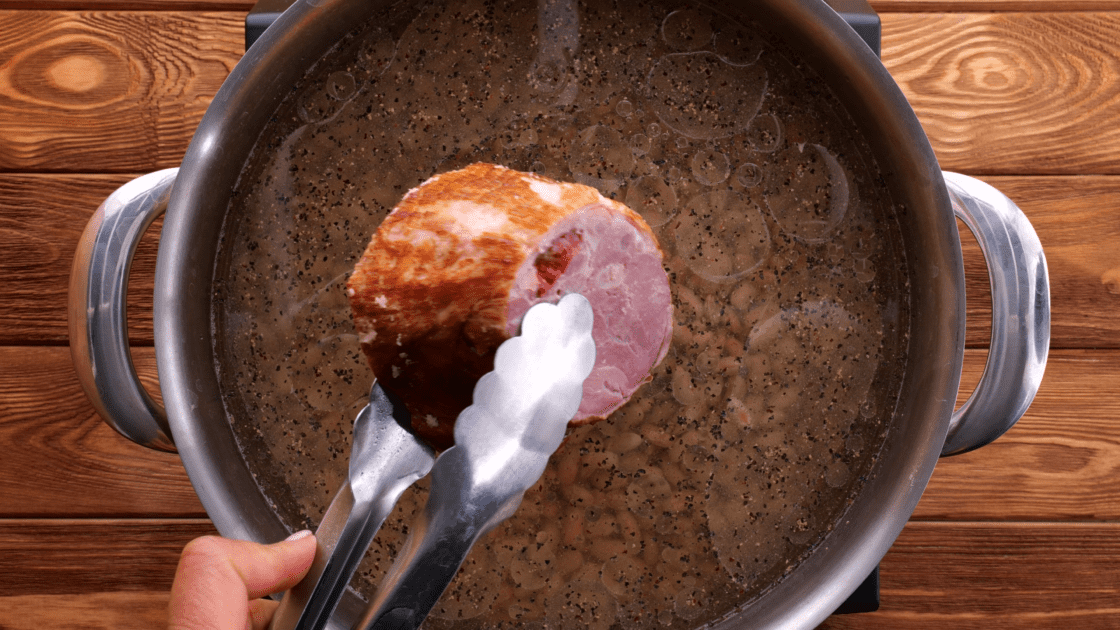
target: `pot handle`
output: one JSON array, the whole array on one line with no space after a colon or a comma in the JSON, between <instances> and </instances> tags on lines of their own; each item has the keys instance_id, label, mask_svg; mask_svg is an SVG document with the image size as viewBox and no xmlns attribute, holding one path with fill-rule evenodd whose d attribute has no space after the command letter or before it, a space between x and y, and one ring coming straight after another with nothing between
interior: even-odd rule
<instances>
[{"instance_id":1,"label":"pot handle","mask_svg":"<svg viewBox=\"0 0 1120 630\"><path fill-rule=\"evenodd\" d=\"M992 294L992 331L989 353L982 377L969 399L952 416L942 456L960 454L980 447L996 439L1014 425L1030 405L1043 378L1050 340L1050 299L1047 265L1039 238L1023 211L1001 192L980 180L953 172L943 172L954 212L969 228L977 239L987 264Z\"/></svg>"},{"instance_id":2,"label":"pot handle","mask_svg":"<svg viewBox=\"0 0 1120 630\"><path fill-rule=\"evenodd\" d=\"M95 409L107 423L124 436L141 445L161 451L175 452L166 413L142 387L130 354L127 334L126 301L129 272L140 239L152 222L165 211L178 170L173 168L141 176L118 188L100 205L87 224L76 251L70 278L68 305L68 324L72 359L82 387Z\"/></svg>"}]
</instances>

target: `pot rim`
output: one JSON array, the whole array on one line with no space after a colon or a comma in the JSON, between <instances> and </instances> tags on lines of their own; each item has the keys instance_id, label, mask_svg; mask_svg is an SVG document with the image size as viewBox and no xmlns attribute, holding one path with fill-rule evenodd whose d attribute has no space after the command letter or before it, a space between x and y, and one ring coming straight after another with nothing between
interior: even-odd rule
<instances>
[{"instance_id":1,"label":"pot rim","mask_svg":"<svg viewBox=\"0 0 1120 630\"><path fill-rule=\"evenodd\" d=\"M819 0L757 0L748 4L773 23L798 31L809 47L806 55L869 136L883 138L875 154L894 191L904 190L910 243L928 241L923 251L906 251L913 289L930 308L912 313L910 356L919 347L926 362L915 369L910 357L902 391L915 392L900 402L895 414L906 418L905 427L894 428L873 476L838 528L791 573L804 578L780 580L743 612L715 627L815 627L858 587L885 554L911 515L932 473L945 438L959 383L964 344L964 273L955 221L934 152L907 100L875 55L832 9ZM298 0L247 53L218 92L202 120L184 158L165 219L157 261L154 315L157 361L167 413L184 466L206 510L223 536L264 541L280 540L288 534L258 489L246 496L244 480L253 481L238 452L232 429L213 428L226 421L214 370L198 370L198 365L213 365L209 299L215 253L226 206L215 208L215 194L232 189L246 156L226 150L226 135L252 133L254 140L287 90L268 89L273 85L292 85L351 24L364 23L368 0Z\"/></svg>"}]
</instances>

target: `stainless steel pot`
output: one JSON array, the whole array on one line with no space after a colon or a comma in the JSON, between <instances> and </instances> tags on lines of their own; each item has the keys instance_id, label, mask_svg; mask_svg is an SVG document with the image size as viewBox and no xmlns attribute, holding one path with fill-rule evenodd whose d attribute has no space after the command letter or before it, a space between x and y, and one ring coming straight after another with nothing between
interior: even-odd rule
<instances>
[{"instance_id":1,"label":"stainless steel pot","mask_svg":"<svg viewBox=\"0 0 1120 630\"><path fill-rule=\"evenodd\" d=\"M908 208L902 230L907 249L912 299L910 353L896 419L874 475L826 543L753 605L719 627L812 628L831 613L875 567L910 517L939 457L964 452L986 444L1011 427L1028 407L1041 381L1049 344L1049 296L1046 263L1037 237L1022 212L1001 193L972 178L940 171L931 148L908 102L875 56L829 7L818 0L757 0L742 4L773 28L828 82L869 140L898 203ZM211 285L219 234L233 185L264 124L295 81L369 11L369 0L300 0L250 49L218 93L200 125L180 168L146 175L119 189L100 207L88 225L75 258L70 287L70 332L72 355L84 389L100 414L122 434L148 447L178 451L207 512L223 536L264 541L278 540L287 534L242 461L225 413L213 364L210 318ZM124 311L128 271L140 234L166 209L155 283L155 339L165 414L141 388L128 352ZM960 378L965 334L965 295L960 243L954 217L960 217L976 235L988 263L993 297L993 326L989 360L979 386L959 412L953 409ZM353 596L343 603L333 622L347 628L361 606Z\"/></svg>"}]
</instances>

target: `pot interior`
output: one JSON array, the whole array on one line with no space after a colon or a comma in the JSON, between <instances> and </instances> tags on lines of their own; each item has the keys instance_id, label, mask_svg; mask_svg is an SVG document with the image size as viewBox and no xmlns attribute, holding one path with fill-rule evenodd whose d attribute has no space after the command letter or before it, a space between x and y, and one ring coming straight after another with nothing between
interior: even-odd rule
<instances>
[{"instance_id":1,"label":"pot interior","mask_svg":"<svg viewBox=\"0 0 1120 630\"><path fill-rule=\"evenodd\" d=\"M466 0L375 12L291 82L297 87L264 97L255 143L219 136L239 174L231 195L206 202L222 231L217 245L199 246L212 299L206 312L209 419L172 419L199 447L183 454L194 481L216 522L237 522L233 532L263 539L316 524L346 474L351 426L373 380L350 321L344 281L380 222L405 192L434 174L483 161L590 185L641 213L658 236L673 289L676 328L670 354L630 402L604 422L573 430L515 516L481 541L432 615L433 628L572 624L600 627L695 627L745 614L753 620L789 618L789 607L767 603L800 591L815 602L802 607L820 619L848 593L820 594L822 574L838 579L838 591L855 589L897 533L927 479L944 433L945 401L931 397L955 387L957 375L942 368L959 352L958 305L952 299L954 238L929 175L928 146L909 118L894 129L868 112L866 100L897 110L897 98L851 93L859 81L837 82L832 72L859 73L837 52L857 39L829 34L841 21L810 2L799 16L746 6ZM406 494L381 531L351 586L369 594L398 551L427 492L423 481ZM846 571L830 568L836 547L863 544L872 554L848 555ZM914 363L915 346L927 357L948 357L933 368ZM945 278L931 281L926 264L942 265ZM915 378L929 388L915 395Z\"/></svg>"}]
</instances>

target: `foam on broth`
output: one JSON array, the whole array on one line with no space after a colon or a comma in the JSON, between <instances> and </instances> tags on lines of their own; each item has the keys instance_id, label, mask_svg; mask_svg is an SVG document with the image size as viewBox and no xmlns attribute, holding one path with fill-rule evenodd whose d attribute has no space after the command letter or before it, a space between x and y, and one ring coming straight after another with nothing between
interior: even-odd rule
<instances>
[{"instance_id":1,"label":"foam on broth","mask_svg":"<svg viewBox=\"0 0 1120 630\"><path fill-rule=\"evenodd\" d=\"M427 623L427 627L696 627L719 619L766 591L827 536L868 476L893 416L908 338L908 284L894 207L865 142L842 107L795 54L770 40L761 26L736 16L666 3L493 2L470 0L377 16L325 57L280 107L241 176L222 236L212 315L225 405L248 465L290 528L315 527L346 474L352 423L373 381L351 324L344 283L372 233L404 193L434 174L482 160L591 185L642 214L657 233L671 279L676 317L672 349L647 386L605 422L573 429L515 516L479 542ZM369 594L392 562L427 494L423 481L407 493L383 527L352 586Z\"/></svg>"}]
</instances>

